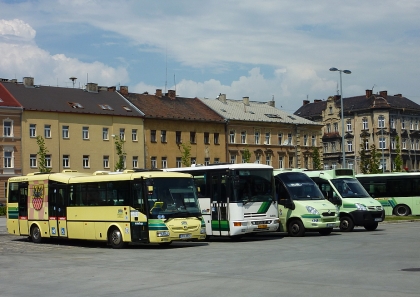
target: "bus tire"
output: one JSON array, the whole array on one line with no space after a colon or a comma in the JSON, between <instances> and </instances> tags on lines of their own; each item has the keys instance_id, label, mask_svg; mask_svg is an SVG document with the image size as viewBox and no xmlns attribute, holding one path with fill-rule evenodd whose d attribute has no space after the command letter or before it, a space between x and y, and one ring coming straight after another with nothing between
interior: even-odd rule
<instances>
[{"instance_id":1,"label":"bus tire","mask_svg":"<svg viewBox=\"0 0 420 297\"><path fill-rule=\"evenodd\" d=\"M373 222L369 223L365 225L364 224L364 228L368 231L372 231L376 230L378 226L378 222Z\"/></svg>"},{"instance_id":2,"label":"bus tire","mask_svg":"<svg viewBox=\"0 0 420 297\"><path fill-rule=\"evenodd\" d=\"M340 226L339 226L341 231L346 232L351 232L354 228L354 223L351 217L347 216L344 216L340 218Z\"/></svg>"},{"instance_id":3,"label":"bus tire","mask_svg":"<svg viewBox=\"0 0 420 297\"><path fill-rule=\"evenodd\" d=\"M393 210L394 215L399 216L408 216L411 212L410 208L406 205L402 204L398 204L400 205L396 205Z\"/></svg>"},{"instance_id":4,"label":"bus tire","mask_svg":"<svg viewBox=\"0 0 420 297\"><path fill-rule=\"evenodd\" d=\"M319 230L319 234L323 236L330 235L333 230L333 228L327 228Z\"/></svg>"},{"instance_id":5,"label":"bus tire","mask_svg":"<svg viewBox=\"0 0 420 297\"><path fill-rule=\"evenodd\" d=\"M288 225L288 230L289 236L294 237L303 237L305 233L305 229L301 221L297 219L293 219L295 220L291 220Z\"/></svg>"},{"instance_id":6,"label":"bus tire","mask_svg":"<svg viewBox=\"0 0 420 297\"><path fill-rule=\"evenodd\" d=\"M35 223L31 228L30 237L32 241L32 242L37 243L41 243L42 241L41 231L39 227Z\"/></svg>"},{"instance_id":7,"label":"bus tire","mask_svg":"<svg viewBox=\"0 0 420 297\"><path fill-rule=\"evenodd\" d=\"M121 231L116 227L112 227L109 232L109 242L112 248L116 249L120 249L125 247L127 245L123 240Z\"/></svg>"}]
</instances>

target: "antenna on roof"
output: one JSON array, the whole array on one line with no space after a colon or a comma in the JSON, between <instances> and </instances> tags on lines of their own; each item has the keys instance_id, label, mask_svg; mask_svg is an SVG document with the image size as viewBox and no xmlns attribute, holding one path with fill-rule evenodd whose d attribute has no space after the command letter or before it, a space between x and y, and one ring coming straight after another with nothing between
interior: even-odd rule
<instances>
[{"instance_id":1,"label":"antenna on roof","mask_svg":"<svg viewBox=\"0 0 420 297\"><path fill-rule=\"evenodd\" d=\"M175 73L174 75L174 86L176 92L176 84Z\"/></svg>"},{"instance_id":2,"label":"antenna on roof","mask_svg":"<svg viewBox=\"0 0 420 297\"><path fill-rule=\"evenodd\" d=\"M164 95L167 91L167 46L166 48L165 63L165 72L166 70L165 77L165 84Z\"/></svg>"},{"instance_id":3,"label":"antenna on roof","mask_svg":"<svg viewBox=\"0 0 420 297\"><path fill-rule=\"evenodd\" d=\"M75 85L75 80L77 80L77 78L75 77L70 77L69 79L71 80L73 84L73 89Z\"/></svg>"},{"instance_id":4,"label":"antenna on roof","mask_svg":"<svg viewBox=\"0 0 420 297\"><path fill-rule=\"evenodd\" d=\"M339 95L338 82L336 87L337 93L337 95Z\"/></svg>"}]
</instances>

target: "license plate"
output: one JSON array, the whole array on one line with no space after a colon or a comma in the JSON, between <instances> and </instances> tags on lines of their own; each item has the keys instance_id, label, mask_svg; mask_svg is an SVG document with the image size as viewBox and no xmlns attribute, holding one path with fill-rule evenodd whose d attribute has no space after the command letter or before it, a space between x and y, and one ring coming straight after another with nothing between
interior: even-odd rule
<instances>
[{"instance_id":1,"label":"license plate","mask_svg":"<svg viewBox=\"0 0 420 297\"><path fill-rule=\"evenodd\" d=\"M335 224L333 223L327 223L327 225L325 226L330 227L335 227Z\"/></svg>"},{"instance_id":2,"label":"license plate","mask_svg":"<svg viewBox=\"0 0 420 297\"><path fill-rule=\"evenodd\" d=\"M190 234L180 234L179 238L180 236L180 239L188 239L192 237L192 235Z\"/></svg>"},{"instance_id":3,"label":"license plate","mask_svg":"<svg viewBox=\"0 0 420 297\"><path fill-rule=\"evenodd\" d=\"M260 229L266 229L267 227L267 225L265 224L259 224L257 228Z\"/></svg>"},{"instance_id":4,"label":"license plate","mask_svg":"<svg viewBox=\"0 0 420 297\"><path fill-rule=\"evenodd\" d=\"M381 222L382 220L382 218L375 218L375 222Z\"/></svg>"}]
</instances>

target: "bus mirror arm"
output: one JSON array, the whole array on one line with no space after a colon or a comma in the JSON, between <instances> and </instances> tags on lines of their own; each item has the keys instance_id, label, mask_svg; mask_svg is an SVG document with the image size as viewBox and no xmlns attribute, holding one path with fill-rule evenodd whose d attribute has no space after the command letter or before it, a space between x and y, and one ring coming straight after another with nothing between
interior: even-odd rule
<instances>
[{"instance_id":1,"label":"bus mirror arm","mask_svg":"<svg viewBox=\"0 0 420 297\"><path fill-rule=\"evenodd\" d=\"M289 200L286 200L285 207L290 209L293 210L295 209L295 205L293 201Z\"/></svg>"}]
</instances>

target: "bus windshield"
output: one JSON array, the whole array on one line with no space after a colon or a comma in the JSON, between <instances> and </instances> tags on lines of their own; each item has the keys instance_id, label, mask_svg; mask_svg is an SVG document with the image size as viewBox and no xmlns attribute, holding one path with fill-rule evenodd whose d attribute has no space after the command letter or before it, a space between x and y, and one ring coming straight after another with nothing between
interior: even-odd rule
<instances>
[{"instance_id":1,"label":"bus windshield","mask_svg":"<svg viewBox=\"0 0 420 297\"><path fill-rule=\"evenodd\" d=\"M248 169L246 170L235 170L234 177L236 183L238 183L238 187L235 187L235 195L236 201L243 201L244 203L251 202L264 202L273 200L272 174L272 170L256 170Z\"/></svg>"},{"instance_id":2,"label":"bus windshield","mask_svg":"<svg viewBox=\"0 0 420 297\"><path fill-rule=\"evenodd\" d=\"M201 215L197 197L197 193L193 178L155 178L146 182L149 186L146 187L150 217L155 218L164 219L180 217L200 217ZM142 199L143 195L141 195L141 187L135 186L137 190L137 198Z\"/></svg>"},{"instance_id":3,"label":"bus windshield","mask_svg":"<svg viewBox=\"0 0 420 297\"><path fill-rule=\"evenodd\" d=\"M331 181L334 186L339 192L343 199L344 198L371 198L371 197L356 178L344 178L340 179L332 179Z\"/></svg>"},{"instance_id":4,"label":"bus windshield","mask_svg":"<svg viewBox=\"0 0 420 297\"><path fill-rule=\"evenodd\" d=\"M278 178L283 181L283 182L291 196L292 200L321 200L325 199L322 193L316 184L306 175L302 173L296 172L291 172L277 175Z\"/></svg>"}]
</instances>

